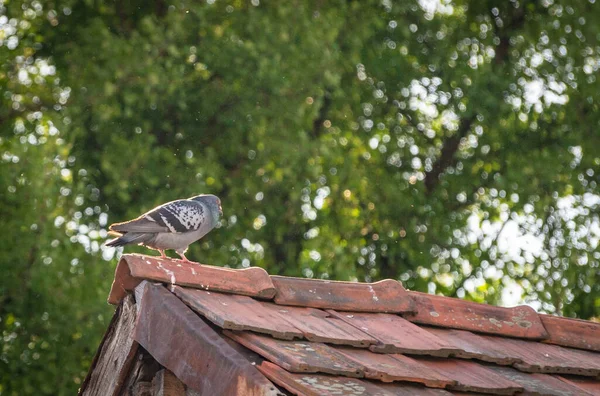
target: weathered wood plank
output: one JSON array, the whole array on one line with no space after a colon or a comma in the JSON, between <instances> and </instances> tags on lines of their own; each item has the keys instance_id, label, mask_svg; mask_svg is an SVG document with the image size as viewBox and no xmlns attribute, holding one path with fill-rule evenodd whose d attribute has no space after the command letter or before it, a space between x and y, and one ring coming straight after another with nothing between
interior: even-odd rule
<instances>
[{"instance_id":1,"label":"weathered wood plank","mask_svg":"<svg viewBox=\"0 0 600 396\"><path fill-rule=\"evenodd\" d=\"M186 305L164 287L147 283L134 337L159 363L173 372L189 388L207 395L227 395L274 396L282 394L264 376L241 355L228 345L223 338Z\"/></svg>"},{"instance_id":2,"label":"weathered wood plank","mask_svg":"<svg viewBox=\"0 0 600 396\"><path fill-rule=\"evenodd\" d=\"M135 357L134 358L126 380L121 388L120 396L152 396L152 380L158 371L162 369L160 365L143 347L139 346Z\"/></svg>"},{"instance_id":3,"label":"weathered wood plank","mask_svg":"<svg viewBox=\"0 0 600 396\"><path fill-rule=\"evenodd\" d=\"M172 372L167 369L162 369L157 373L152 382L153 386L153 396L185 396L186 392L185 386Z\"/></svg>"},{"instance_id":4,"label":"weathered wood plank","mask_svg":"<svg viewBox=\"0 0 600 396\"><path fill-rule=\"evenodd\" d=\"M107 331L100 345L89 372L79 392L83 396L107 396L118 395L122 386L125 382L138 348L138 343L133 340L133 332L137 316L137 310L132 296L128 295L117 308Z\"/></svg>"}]
</instances>

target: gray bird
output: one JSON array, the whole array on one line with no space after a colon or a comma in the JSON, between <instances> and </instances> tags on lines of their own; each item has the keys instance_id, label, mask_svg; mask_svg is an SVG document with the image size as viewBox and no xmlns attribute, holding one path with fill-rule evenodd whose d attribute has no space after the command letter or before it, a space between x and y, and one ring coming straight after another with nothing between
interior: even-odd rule
<instances>
[{"instance_id":1,"label":"gray bird","mask_svg":"<svg viewBox=\"0 0 600 396\"><path fill-rule=\"evenodd\" d=\"M118 235L118 237L106 243L106 246L116 247L131 244L142 245L152 249L158 250L163 258L167 257L163 251L167 249L173 249L179 254L184 262L190 262L184 254L190 244L202 238L218 224L222 211L220 199L214 195L202 194L191 198L178 200L166 203L155 208L133 220L125 222L112 224L109 228L112 234Z\"/></svg>"}]
</instances>

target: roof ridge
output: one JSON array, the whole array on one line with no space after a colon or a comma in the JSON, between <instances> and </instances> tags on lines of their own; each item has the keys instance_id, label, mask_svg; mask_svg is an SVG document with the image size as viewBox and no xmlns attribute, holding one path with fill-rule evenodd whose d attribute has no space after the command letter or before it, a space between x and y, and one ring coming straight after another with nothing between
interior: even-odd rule
<instances>
[{"instance_id":1,"label":"roof ridge","mask_svg":"<svg viewBox=\"0 0 600 396\"><path fill-rule=\"evenodd\" d=\"M269 300L279 305L352 312L391 313L400 315L411 322L446 328L460 329L480 333L533 340L587 350L600 351L600 323L582 320L539 314L529 306L502 307L453 298L406 290L399 281L388 279L372 283L324 280L269 275L264 269L257 267L242 269L233 269L201 264L191 265L178 260L135 254L124 254L117 266L108 302L115 305L143 280L151 280L173 285Z\"/></svg>"}]
</instances>

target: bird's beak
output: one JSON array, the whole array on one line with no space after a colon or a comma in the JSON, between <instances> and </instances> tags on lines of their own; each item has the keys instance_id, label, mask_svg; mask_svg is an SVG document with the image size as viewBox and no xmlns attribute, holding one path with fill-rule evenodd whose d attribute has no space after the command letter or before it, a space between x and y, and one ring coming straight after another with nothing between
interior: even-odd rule
<instances>
[{"instance_id":1,"label":"bird's beak","mask_svg":"<svg viewBox=\"0 0 600 396\"><path fill-rule=\"evenodd\" d=\"M218 210L219 208L219 212L222 217L223 213L221 205L219 205Z\"/></svg>"}]
</instances>

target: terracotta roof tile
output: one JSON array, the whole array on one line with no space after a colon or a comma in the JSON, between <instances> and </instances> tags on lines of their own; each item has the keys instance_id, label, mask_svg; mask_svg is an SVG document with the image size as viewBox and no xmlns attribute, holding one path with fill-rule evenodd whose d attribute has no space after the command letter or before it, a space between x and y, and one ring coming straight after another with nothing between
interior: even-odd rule
<instances>
[{"instance_id":1,"label":"terracotta roof tile","mask_svg":"<svg viewBox=\"0 0 600 396\"><path fill-rule=\"evenodd\" d=\"M511 368L495 366L489 366L488 368L505 377L521 385L527 393L554 396L582 396L586 395L586 392L579 388L570 385L550 375L544 374L527 374Z\"/></svg>"},{"instance_id":2,"label":"terracotta roof tile","mask_svg":"<svg viewBox=\"0 0 600 396\"><path fill-rule=\"evenodd\" d=\"M455 394L442 389L429 388L417 385L407 383L399 382L393 383L385 383L377 384L378 387L386 390L392 393L397 396L451 396ZM471 393L470 396L474 396Z\"/></svg>"},{"instance_id":3,"label":"terracotta roof tile","mask_svg":"<svg viewBox=\"0 0 600 396\"><path fill-rule=\"evenodd\" d=\"M318 309L287 306L279 306L274 304L264 303L267 308L275 311L280 314L282 318L301 331L306 339L311 341L326 342L333 344L348 345L359 347L367 347L372 344L376 343L375 338L368 334L341 320L327 312Z\"/></svg>"},{"instance_id":4,"label":"terracotta roof tile","mask_svg":"<svg viewBox=\"0 0 600 396\"><path fill-rule=\"evenodd\" d=\"M286 339L303 338L303 333L285 320L279 315L271 310L265 309L263 303L246 296L232 295L179 287L173 287L174 292L179 298L193 309L223 329L240 330L251 330L272 335L278 338Z\"/></svg>"},{"instance_id":5,"label":"terracotta roof tile","mask_svg":"<svg viewBox=\"0 0 600 396\"><path fill-rule=\"evenodd\" d=\"M330 309L345 311L370 312L388 312L392 313L411 312L415 310L414 302L400 282L389 279L374 283L365 283L333 281L275 276L271 276L272 281L276 288L275 302L278 304Z\"/></svg>"},{"instance_id":6,"label":"terracotta roof tile","mask_svg":"<svg viewBox=\"0 0 600 396\"><path fill-rule=\"evenodd\" d=\"M416 323L467 330L484 333L496 334L508 337L514 337L536 339L546 338L548 334L536 312L529 306L520 306L512 308L499 307L440 296L435 296L417 292L410 292L417 305L417 313L403 315L409 320Z\"/></svg>"},{"instance_id":7,"label":"terracotta roof tile","mask_svg":"<svg viewBox=\"0 0 600 396\"><path fill-rule=\"evenodd\" d=\"M268 362L264 362L257 366L260 371L269 379L293 394L297 395L316 396L345 395L393 396L394 394L369 382L347 377L318 375L314 374L296 374L290 373L276 365Z\"/></svg>"},{"instance_id":8,"label":"terracotta roof tile","mask_svg":"<svg viewBox=\"0 0 600 396\"><path fill-rule=\"evenodd\" d=\"M421 383L429 387L443 388L456 383L452 380L411 358L398 354L382 354L374 353L364 349L348 348L349 347L342 348L338 347L337 350L348 357L352 361L357 363L364 367L365 378L379 380L384 382L403 381Z\"/></svg>"},{"instance_id":9,"label":"terracotta roof tile","mask_svg":"<svg viewBox=\"0 0 600 396\"><path fill-rule=\"evenodd\" d=\"M275 289L269 276L264 269L257 267L239 270L229 269L220 267L203 265L192 265L175 260L149 256L128 254L122 256L117 266L115 277L108 300L112 304L116 304L130 291L144 279L215 291L219 291L262 298L272 298L275 294Z\"/></svg>"},{"instance_id":10,"label":"terracotta roof tile","mask_svg":"<svg viewBox=\"0 0 600 396\"><path fill-rule=\"evenodd\" d=\"M592 395L600 395L600 379L596 379L584 378L572 375L561 375L556 377L563 381L584 391Z\"/></svg>"},{"instance_id":11,"label":"terracotta roof tile","mask_svg":"<svg viewBox=\"0 0 600 396\"><path fill-rule=\"evenodd\" d=\"M548 373L577 374L587 376L598 376L600 373L600 358L597 354L592 352L573 349L537 342L498 337L481 336L513 356L518 357L521 361L514 364L514 366L522 371Z\"/></svg>"},{"instance_id":12,"label":"terracotta roof tile","mask_svg":"<svg viewBox=\"0 0 600 396\"><path fill-rule=\"evenodd\" d=\"M451 355L458 357L470 359L473 358L488 362L492 362L501 365L511 365L522 360L516 356L512 355L495 343L479 335L463 330L448 329L429 327L423 328L448 344L453 346L458 350Z\"/></svg>"},{"instance_id":13,"label":"terracotta roof tile","mask_svg":"<svg viewBox=\"0 0 600 396\"><path fill-rule=\"evenodd\" d=\"M220 381L225 381L229 369L242 373L250 373L240 359L257 368L271 380L291 393L307 395L349 394L382 395L438 395L511 394L522 391L526 394L600 394L600 354L598 350L598 325L590 322L539 315L527 307L503 308L414 292L406 292L396 280L368 284L293 279L267 276L262 270L235 270L184 264L179 261L125 255L117 268L111 299L117 301L136 287L136 303L141 305L147 332L139 336L139 342L150 347L157 360L179 376L200 386L199 377L221 375ZM153 290L161 290L160 298L147 299L136 285L143 279L158 280L169 287L152 285ZM216 360L217 353L227 362L222 371L197 367L201 355L204 362ZM265 377L254 377L264 393L272 392ZM194 367L195 380L181 371L184 366ZM188 276L202 268L203 276ZM176 286L172 286L170 271L174 274Z\"/></svg>"},{"instance_id":14,"label":"terracotta roof tile","mask_svg":"<svg viewBox=\"0 0 600 396\"><path fill-rule=\"evenodd\" d=\"M329 312L350 324L374 337L379 342L375 345L371 346L371 350L382 353L400 353L421 354L435 356L449 356L450 353L457 352L456 348L448 344L434 335L397 315L380 313L376 314L349 312L340 313L330 310Z\"/></svg>"},{"instance_id":15,"label":"terracotta roof tile","mask_svg":"<svg viewBox=\"0 0 600 396\"><path fill-rule=\"evenodd\" d=\"M576 319L545 315L539 315L549 335L544 341L550 343L577 348L600 352L600 323Z\"/></svg>"},{"instance_id":16,"label":"terracotta roof tile","mask_svg":"<svg viewBox=\"0 0 600 396\"><path fill-rule=\"evenodd\" d=\"M230 295L183 288L176 288L174 292L196 311L224 329L243 330L251 330L284 339L305 338L310 341L325 342L344 345L361 346L365 347L376 342L374 338L350 325L318 309L287 306L280 306L270 303L258 301L245 296Z\"/></svg>"},{"instance_id":17,"label":"terracotta roof tile","mask_svg":"<svg viewBox=\"0 0 600 396\"><path fill-rule=\"evenodd\" d=\"M141 345L162 365L166 367L188 386L202 394L213 395L239 394L273 396L281 394L277 389L246 360L233 349L207 324L164 287L150 284L145 284L140 311L134 332L134 339Z\"/></svg>"},{"instance_id":18,"label":"terracotta roof tile","mask_svg":"<svg viewBox=\"0 0 600 396\"><path fill-rule=\"evenodd\" d=\"M336 350L322 343L303 341L296 341L280 340L267 336L260 335L249 332L242 332L224 331L225 335L288 371L296 373L314 373L318 372L360 378L364 377L364 372L361 365L348 360L346 356Z\"/></svg>"},{"instance_id":19,"label":"terracotta roof tile","mask_svg":"<svg viewBox=\"0 0 600 396\"><path fill-rule=\"evenodd\" d=\"M485 366L467 360L449 359L443 359L419 357L417 360L428 366L432 369L451 379L455 380L457 383L450 388L457 390L498 394L511 395L517 391L523 390L523 387L517 383L501 375L496 373Z\"/></svg>"}]
</instances>

